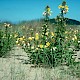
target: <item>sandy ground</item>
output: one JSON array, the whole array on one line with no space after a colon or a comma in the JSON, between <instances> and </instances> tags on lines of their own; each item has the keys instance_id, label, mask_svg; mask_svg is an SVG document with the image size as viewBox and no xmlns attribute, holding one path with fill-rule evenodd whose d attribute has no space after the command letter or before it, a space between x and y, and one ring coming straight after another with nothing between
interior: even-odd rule
<instances>
[{"instance_id":1,"label":"sandy ground","mask_svg":"<svg viewBox=\"0 0 80 80\"><path fill-rule=\"evenodd\" d=\"M24 64L24 61L27 60L28 60L27 53L23 52L25 51L19 47L16 47L11 51L10 52L11 55L5 58L0 58L0 80L80 80L80 79L79 79L74 76L68 75L67 73L63 73L61 69L61 68L65 68L67 71L67 67L66 66L53 68L52 69L48 68L38 67L35 68L30 66L34 66L31 64ZM76 56L80 57L80 53L79 55L80 52L77 52L78 55Z\"/></svg>"}]
</instances>

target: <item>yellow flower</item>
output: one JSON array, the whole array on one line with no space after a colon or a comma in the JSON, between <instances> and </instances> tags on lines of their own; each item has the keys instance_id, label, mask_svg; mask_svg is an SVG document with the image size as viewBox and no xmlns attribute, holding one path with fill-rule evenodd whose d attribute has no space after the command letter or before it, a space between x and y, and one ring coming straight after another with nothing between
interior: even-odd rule
<instances>
[{"instance_id":1,"label":"yellow flower","mask_svg":"<svg viewBox=\"0 0 80 80\"><path fill-rule=\"evenodd\" d=\"M47 8L47 9L49 13L51 9L49 8Z\"/></svg>"},{"instance_id":2,"label":"yellow flower","mask_svg":"<svg viewBox=\"0 0 80 80\"><path fill-rule=\"evenodd\" d=\"M66 8L64 6L60 5L59 4L58 8L61 9Z\"/></svg>"},{"instance_id":3,"label":"yellow flower","mask_svg":"<svg viewBox=\"0 0 80 80\"><path fill-rule=\"evenodd\" d=\"M72 38L73 41L76 39Z\"/></svg>"},{"instance_id":4,"label":"yellow flower","mask_svg":"<svg viewBox=\"0 0 80 80\"><path fill-rule=\"evenodd\" d=\"M10 36L11 37L12 37L11 33Z\"/></svg>"},{"instance_id":5,"label":"yellow flower","mask_svg":"<svg viewBox=\"0 0 80 80\"><path fill-rule=\"evenodd\" d=\"M43 48L43 45L41 44L38 46L41 48Z\"/></svg>"},{"instance_id":6,"label":"yellow flower","mask_svg":"<svg viewBox=\"0 0 80 80\"><path fill-rule=\"evenodd\" d=\"M35 35L35 40L39 40L39 34L37 32Z\"/></svg>"},{"instance_id":7,"label":"yellow flower","mask_svg":"<svg viewBox=\"0 0 80 80\"><path fill-rule=\"evenodd\" d=\"M66 9L67 11L69 8L67 5L63 7Z\"/></svg>"},{"instance_id":8,"label":"yellow flower","mask_svg":"<svg viewBox=\"0 0 80 80\"><path fill-rule=\"evenodd\" d=\"M24 42L26 41L22 41L22 44L26 43Z\"/></svg>"},{"instance_id":9,"label":"yellow flower","mask_svg":"<svg viewBox=\"0 0 80 80\"><path fill-rule=\"evenodd\" d=\"M6 27L10 27L10 24L6 23L4 23L5 28Z\"/></svg>"},{"instance_id":10,"label":"yellow flower","mask_svg":"<svg viewBox=\"0 0 80 80\"><path fill-rule=\"evenodd\" d=\"M54 34L55 33L51 32L51 35L54 36Z\"/></svg>"},{"instance_id":11,"label":"yellow flower","mask_svg":"<svg viewBox=\"0 0 80 80\"><path fill-rule=\"evenodd\" d=\"M49 47L51 45L49 44L51 43L47 42L45 47Z\"/></svg>"},{"instance_id":12,"label":"yellow flower","mask_svg":"<svg viewBox=\"0 0 80 80\"><path fill-rule=\"evenodd\" d=\"M34 46L31 46L31 49L34 49Z\"/></svg>"},{"instance_id":13,"label":"yellow flower","mask_svg":"<svg viewBox=\"0 0 80 80\"><path fill-rule=\"evenodd\" d=\"M31 40L34 38L30 37L27 39L31 41Z\"/></svg>"},{"instance_id":14,"label":"yellow flower","mask_svg":"<svg viewBox=\"0 0 80 80\"><path fill-rule=\"evenodd\" d=\"M15 39L18 35L17 32L14 36Z\"/></svg>"},{"instance_id":15,"label":"yellow flower","mask_svg":"<svg viewBox=\"0 0 80 80\"><path fill-rule=\"evenodd\" d=\"M74 39L77 40L77 36L75 35L74 34Z\"/></svg>"},{"instance_id":16,"label":"yellow flower","mask_svg":"<svg viewBox=\"0 0 80 80\"><path fill-rule=\"evenodd\" d=\"M17 44L20 42L16 41L16 45Z\"/></svg>"},{"instance_id":17,"label":"yellow flower","mask_svg":"<svg viewBox=\"0 0 80 80\"><path fill-rule=\"evenodd\" d=\"M22 36L21 38L18 39L21 41L23 41L24 40Z\"/></svg>"},{"instance_id":18,"label":"yellow flower","mask_svg":"<svg viewBox=\"0 0 80 80\"><path fill-rule=\"evenodd\" d=\"M19 42L17 45L20 46Z\"/></svg>"},{"instance_id":19,"label":"yellow flower","mask_svg":"<svg viewBox=\"0 0 80 80\"><path fill-rule=\"evenodd\" d=\"M65 34L69 33L67 32L69 31L65 31Z\"/></svg>"},{"instance_id":20,"label":"yellow flower","mask_svg":"<svg viewBox=\"0 0 80 80\"><path fill-rule=\"evenodd\" d=\"M23 36L23 40L25 37L26 36Z\"/></svg>"},{"instance_id":21,"label":"yellow flower","mask_svg":"<svg viewBox=\"0 0 80 80\"><path fill-rule=\"evenodd\" d=\"M20 38L17 38L17 42L19 39Z\"/></svg>"},{"instance_id":22,"label":"yellow flower","mask_svg":"<svg viewBox=\"0 0 80 80\"><path fill-rule=\"evenodd\" d=\"M47 32L44 34L48 36L49 32Z\"/></svg>"},{"instance_id":23,"label":"yellow flower","mask_svg":"<svg viewBox=\"0 0 80 80\"><path fill-rule=\"evenodd\" d=\"M35 49L38 50L38 48Z\"/></svg>"},{"instance_id":24,"label":"yellow flower","mask_svg":"<svg viewBox=\"0 0 80 80\"><path fill-rule=\"evenodd\" d=\"M73 42L75 40L77 40L77 36L75 34L73 39L72 37Z\"/></svg>"}]
</instances>

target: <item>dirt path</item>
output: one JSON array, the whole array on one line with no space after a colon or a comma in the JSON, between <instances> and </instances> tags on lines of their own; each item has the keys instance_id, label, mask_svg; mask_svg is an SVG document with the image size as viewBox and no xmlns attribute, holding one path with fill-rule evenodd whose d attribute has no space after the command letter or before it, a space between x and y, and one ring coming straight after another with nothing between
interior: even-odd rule
<instances>
[{"instance_id":1,"label":"dirt path","mask_svg":"<svg viewBox=\"0 0 80 80\"><path fill-rule=\"evenodd\" d=\"M43 67L39 68L41 67L34 68L30 67L33 65L29 64L23 64L25 60L28 60L28 56L27 55L24 51L24 50L19 47L16 47L11 51L10 52L11 55L9 57L5 58L0 58L0 80L80 80L78 79L74 76L74 77L70 75L69 75L66 73L61 73L61 70L59 70L63 67L58 67L54 69L55 68L49 69L51 68L41 68ZM64 66L65 69L68 69L66 68L68 67Z\"/></svg>"}]
</instances>

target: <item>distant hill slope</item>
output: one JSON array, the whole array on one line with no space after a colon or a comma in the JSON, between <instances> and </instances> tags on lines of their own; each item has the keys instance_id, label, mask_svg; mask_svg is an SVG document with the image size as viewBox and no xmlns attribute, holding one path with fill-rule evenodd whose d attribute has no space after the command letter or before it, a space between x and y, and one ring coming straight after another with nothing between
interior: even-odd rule
<instances>
[{"instance_id":1,"label":"distant hill slope","mask_svg":"<svg viewBox=\"0 0 80 80\"><path fill-rule=\"evenodd\" d=\"M28 23L32 24L30 23L37 23L38 24L40 22L44 22L44 19L35 19L35 20L23 21L16 23L16 24L23 25ZM79 21L72 19L66 18L69 19L65 22L69 25L80 25L80 21ZM7 21L2 21L1 23L0 21L0 26L6 22L12 24L14 23ZM53 18L54 19L50 19L50 23L56 23L55 19ZM15 23L13 24L15 25Z\"/></svg>"},{"instance_id":2,"label":"distant hill slope","mask_svg":"<svg viewBox=\"0 0 80 80\"><path fill-rule=\"evenodd\" d=\"M73 19L69 19L65 22L69 25L80 25L80 21L78 21ZM50 19L51 24L52 23L56 23L55 20L56 19Z\"/></svg>"}]
</instances>

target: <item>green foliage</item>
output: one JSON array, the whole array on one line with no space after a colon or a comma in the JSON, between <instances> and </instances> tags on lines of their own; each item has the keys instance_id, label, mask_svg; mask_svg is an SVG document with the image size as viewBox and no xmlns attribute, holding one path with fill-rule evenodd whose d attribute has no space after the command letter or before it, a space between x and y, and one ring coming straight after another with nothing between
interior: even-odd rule
<instances>
[{"instance_id":1,"label":"green foliage","mask_svg":"<svg viewBox=\"0 0 80 80\"><path fill-rule=\"evenodd\" d=\"M10 33L9 31L10 31L8 27L9 26L6 26L5 31L0 30L0 57L4 56L2 57L6 56L7 52L11 50L11 49L15 43L15 38L14 40L13 34Z\"/></svg>"}]
</instances>

